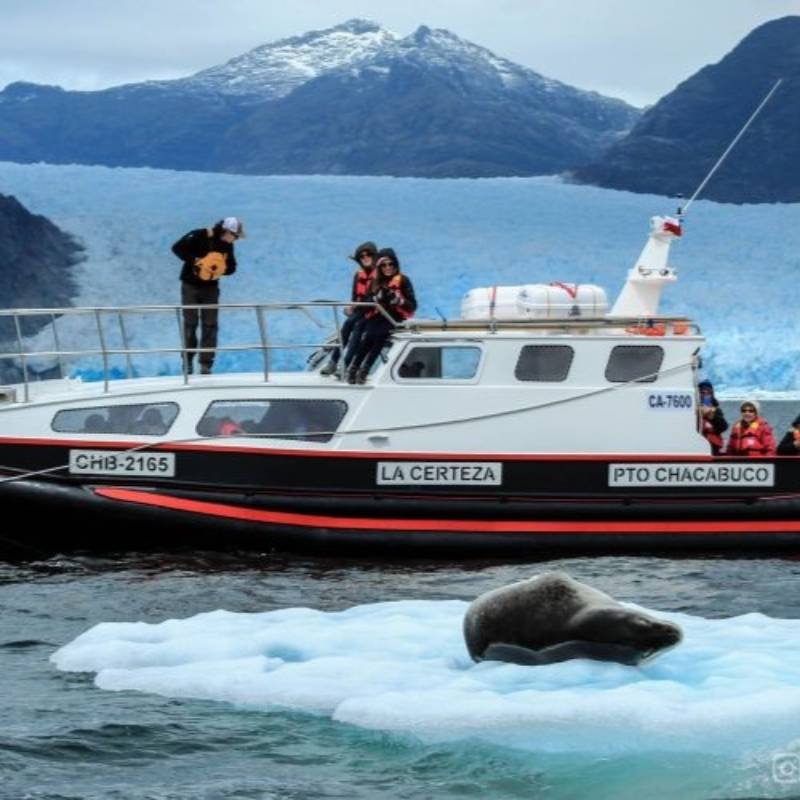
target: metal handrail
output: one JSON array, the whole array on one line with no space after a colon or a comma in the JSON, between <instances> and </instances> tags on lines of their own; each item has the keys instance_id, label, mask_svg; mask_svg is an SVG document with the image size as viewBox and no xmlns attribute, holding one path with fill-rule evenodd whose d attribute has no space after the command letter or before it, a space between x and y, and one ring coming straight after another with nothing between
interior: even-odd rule
<instances>
[{"instance_id":1,"label":"metal handrail","mask_svg":"<svg viewBox=\"0 0 800 800\"><path fill-rule=\"evenodd\" d=\"M0 359L19 361L22 377L25 403L30 399L30 360L34 358L57 358L60 378L65 377L65 358L98 357L102 359L103 392L109 392L109 384L112 379L110 358L114 356L125 356L127 377L133 376L131 355L182 354L188 349L183 338L182 312L187 309L250 310L255 311L259 342L236 344L222 344L213 348L193 347L191 353L256 351L262 353L265 381L269 380L272 351L315 349L335 346L329 337L322 341L282 344L270 343L268 335L268 314L280 311L300 311L317 327L331 330L314 315L313 310L330 310L338 347L343 347L339 313L340 309L357 307L374 310L385 317L396 328L397 324L379 304L370 302L325 301L270 303L231 303L212 305L178 305L98 306L84 307L0 309L0 318L13 318L16 350L0 353ZM174 313L178 324L178 341L176 345L153 347L131 347L124 319L127 314ZM62 317L76 317L81 316L93 317L97 340L97 346L78 348L61 347L63 332L59 333L56 320ZM25 317L49 316L55 347L49 350L25 350L21 322ZM118 325L123 346L116 347L108 345L104 324L115 317ZM184 383L188 383L187 359L181 358Z\"/></svg>"}]
</instances>

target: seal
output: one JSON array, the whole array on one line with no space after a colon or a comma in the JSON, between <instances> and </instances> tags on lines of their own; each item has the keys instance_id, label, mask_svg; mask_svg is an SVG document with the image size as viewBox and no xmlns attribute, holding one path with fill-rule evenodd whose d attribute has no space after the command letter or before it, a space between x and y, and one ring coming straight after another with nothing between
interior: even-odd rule
<instances>
[{"instance_id":1,"label":"seal","mask_svg":"<svg viewBox=\"0 0 800 800\"><path fill-rule=\"evenodd\" d=\"M683 634L678 626L624 606L605 593L579 582L562 572L547 572L525 580L484 593L471 602L464 619L464 635L469 654L475 661L496 660L519 664L538 665L582 658L636 665L679 643Z\"/></svg>"}]
</instances>

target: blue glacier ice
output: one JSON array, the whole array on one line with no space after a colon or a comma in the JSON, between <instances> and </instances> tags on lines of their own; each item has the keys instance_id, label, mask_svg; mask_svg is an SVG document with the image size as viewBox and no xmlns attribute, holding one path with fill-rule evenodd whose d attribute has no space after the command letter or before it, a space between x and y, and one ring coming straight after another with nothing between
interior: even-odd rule
<instances>
[{"instance_id":1,"label":"blue glacier ice","mask_svg":"<svg viewBox=\"0 0 800 800\"><path fill-rule=\"evenodd\" d=\"M166 304L179 302L178 264L169 247L183 233L233 213L244 218L249 237L237 246L240 271L224 282L222 302L266 302L347 298L353 265L346 257L356 244L369 238L396 249L417 290L421 316L458 316L462 294L476 286L562 281L601 284L614 299L645 241L651 215L673 213L678 202L668 198L565 184L554 178L527 178L435 180L382 177L246 176L100 167L0 164L0 189L83 239L89 259L76 270L81 289L76 305ZM800 317L795 308L800 267L800 206L791 204L727 205L699 200L687 216L684 239L673 246L671 262L678 269L679 283L666 291L662 311L687 315L699 323L709 340L703 354L705 374L724 392L791 392L800 389ZM132 324L131 336L136 347L156 347L158 337L175 336L176 320L166 315L161 324ZM252 317L230 313L221 321L222 343L244 337L254 342ZM301 314L293 314L272 330L276 335L313 341L321 337ZM254 354L236 354L219 359L222 369L258 368ZM160 373L177 372L178 359L163 355L155 367ZM93 333L90 325L71 334L82 341ZM50 341L42 333L37 346L45 350Z\"/></svg>"}]
</instances>

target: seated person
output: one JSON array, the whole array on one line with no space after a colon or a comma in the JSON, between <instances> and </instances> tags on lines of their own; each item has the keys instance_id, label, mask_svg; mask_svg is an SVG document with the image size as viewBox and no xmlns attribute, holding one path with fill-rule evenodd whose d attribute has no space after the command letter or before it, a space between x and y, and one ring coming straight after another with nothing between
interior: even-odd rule
<instances>
[{"instance_id":1,"label":"seated person","mask_svg":"<svg viewBox=\"0 0 800 800\"><path fill-rule=\"evenodd\" d=\"M752 457L750 456L775 455L776 447L773 432L767 421L758 415L760 410L757 400L750 400L742 403L740 420L735 423L731 432L725 455Z\"/></svg>"},{"instance_id":2,"label":"seated person","mask_svg":"<svg viewBox=\"0 0 800 800\"><path fill-rule=\"evenodd\" d=\"M375 273L365 300L376 303L385 311L386 315L372 308L364 313L364 328L360 339L356 342L351 335L351 344L345 357L348 368L347 381L351 384L364 384L371 368L379 356L390 335L395 323L402 322L412 317L417 308L417 303L413 286L409 278L400 271L399 259L392 247L378 250Z\"/></svg>"},{"instance_id":3,"label":"seated person","mask_svg":"<svg viewBox=\"0 0 800 800\"><path fill-rule=\"evenodd\" d=\"M159 409L151 407L146 409L140 418L133 425L130 433L144 435L163 435L167 427Z\"/></svg>"},{"instance_id":4,"label":"seated person","mask_svg":"<svg viewBox=\"0 0 800 800\"><path fill-rule=\"evenodd\" d=\"M713 386L710 381L704 380L697 384L700 398L699 409L700 432L710 442L712 455L719 455L723 447L723 439L721 434L728 429L728 424L714 394Z\"/></svg>"},{"instance_id":5,"label":"seated person","mask_svg":"<svg viewBox=\"0 0 800 800\"><path fill-rule=\"evenodd\" d=\"M791 429L785 434L777 448L777 453L781 455L796 456L800 455L800 415L793 420Z\"/></svg>"},{"instance_id":6,"label":"seated person","mask_svg":"<svg viewBox=\"0 0 800 800\"><path fill-rule=\"evenodd\" d=\"M243 429L235 420L228 416L226 416L220 421L217 434L223 436L237 435L243 433Z\"/></svg>"},{"instance_id":7,"label":"seated person","mask_svg":"<svg viewBox=\"0 0 800 800\"><path fill-rule=\"evenodd\" d=\"M108 425L104 416L99 413L92 413L86 417L83 428L83 432L108 432Z\"/></svg>"}]
</instances>

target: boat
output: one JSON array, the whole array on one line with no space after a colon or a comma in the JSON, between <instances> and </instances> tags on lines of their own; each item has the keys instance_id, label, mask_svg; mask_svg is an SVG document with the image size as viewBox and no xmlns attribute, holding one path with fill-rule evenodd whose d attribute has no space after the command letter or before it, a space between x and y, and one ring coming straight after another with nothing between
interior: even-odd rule
<instances>
[{"instance_id":1,"label":"boat","mask_svg":"<svg viewBox=\"0 0 800 800\"><path fill-rule=\"evenodd\" d=\"M670 246L682 233L680 217L654 217L643 249L610 310L601 289L567 283L475 289L465 297L460 319L412 319L395 326L383 355L362 386L319 371L327 349L337 343L343 302L220 305L221 313L252 313L256 341L223 345L217 351L255 351L259 370L201 375L139 375L129 364L154 349L132 347L124 332L131 314L180 317L181 306L6 310L19 335L1 360L15 364L21 378L0 388L0 497L8 518L0 544L4 552L45 552L93 549L192 547L300 551L329 555L394 553L414 556L706 550L747 551L797 548L800 543L800 458L712 456L698 429L698 372L704 336L695 320L658 314L661 293L678 278L668 261ZM286 347L267 335L273 320L279 313L301 314L335 334L292 345L313 352L304 370L278 370L271 368ZM54 344L50 350L28 350L20 331L27 316L50 317ZM66 318L91 319L99 343L65 348L58 333ZM69 364L88 356L102 363L96 381L69 377ZM34 381L33 364L51 358L60 374ZM157 350L180 363L183 343L174 339ZM110 325L122 332L122 343L111 343ZM122 358L130 366L121 375L111 367Z\"/></svg>"}]
</instances>

